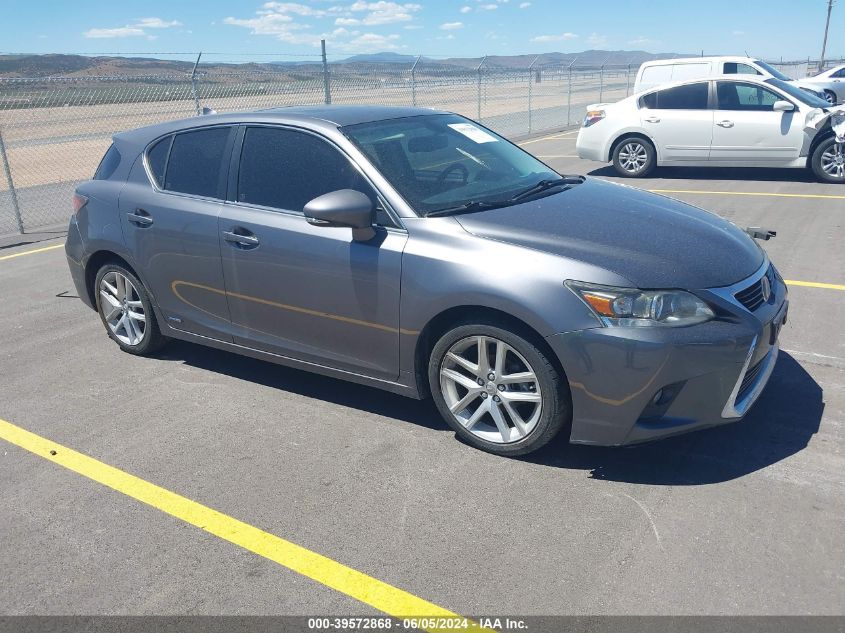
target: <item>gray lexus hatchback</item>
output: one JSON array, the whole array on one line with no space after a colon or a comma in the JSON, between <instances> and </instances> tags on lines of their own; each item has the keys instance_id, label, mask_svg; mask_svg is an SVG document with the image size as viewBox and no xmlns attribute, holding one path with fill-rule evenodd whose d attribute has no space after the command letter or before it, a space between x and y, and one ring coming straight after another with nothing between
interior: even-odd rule
<instances>
[{"instance_id":1,"label":"gray lexus hatchback","mask_svg":"<svg viewBox=\"0 0 845 633\"><path fill-rule=\"evenodd\" d=\"M420 398L431 395L447 423L470 445L501 455L528 454L563 432L571 442L605 445L634 443L738 420L750 409L769 379L778 355L778 333L787 316L787 289L766 254L746 232L710 213L674 200L592 178L563 176L487 128L455 114L424 109L369 106L329 106L288 108L191 118L116 134L94 177L77 188L65 251L81 300L97 310L109 336L127 353L152 354L173 337Z\"/></svg>"}]
</instances>

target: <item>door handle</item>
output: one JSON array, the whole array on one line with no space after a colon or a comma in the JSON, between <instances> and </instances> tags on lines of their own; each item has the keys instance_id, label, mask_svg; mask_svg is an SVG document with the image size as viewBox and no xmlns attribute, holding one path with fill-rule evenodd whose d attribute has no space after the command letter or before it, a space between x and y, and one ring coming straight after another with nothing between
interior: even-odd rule
<instances>
[{"instance_id":1,"label":"door handle","mask_svg":"<svg viewBox=\"0 0 845 633\"><path fill-rule=\"evenodd\" d=\"M129 222L139 227L147 227L153 224L153 219L147 212L142 209L138 209L127 213L127 218Z\"/></svg>"},{"instance_id":2,"label":"door handle","mask_svg":"<svg viewBox=\"0 0 845 633\"><path fill-rule=\"evenodd\" d=\"M655 116L652 116L645 118L645 121L649 123L658 123L660 122L660 118Z\"/></svg>"},{"instance_id":3,"label":"door handle","mask_svg":"<svg viewBox=\"0 0 845 633\"><path fill-rule=\"evenodd\" d=\"M258 246L260 242L259 238L255 235L248 232L241 233L235 231L246 231L243 229L236 228L231 231L222 231L222 235L224 240L231 243L236 246L242 248L254 248Z\"/></svg>"},{"instance_id":4,"label":"door handle","mask_svg":"<svg viewBox=\"0 0 845 633\"><path fill-rule=\"evenodd\" d=\"M733 122L729 120L723 120L716 123L719 126L725 128L730 128L734 126Z\"/></svg>"}]
</instances>

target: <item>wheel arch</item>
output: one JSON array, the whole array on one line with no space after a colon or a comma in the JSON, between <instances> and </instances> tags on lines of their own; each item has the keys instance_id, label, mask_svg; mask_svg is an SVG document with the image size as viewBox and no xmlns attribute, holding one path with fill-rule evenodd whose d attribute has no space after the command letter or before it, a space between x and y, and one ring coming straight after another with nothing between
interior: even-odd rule
<instances>
[{"instance_id":1,"label":"wheel arch","mask_svg":"<svg viewBox=\"0 0 845 633\"><path fill-rule=\"evenodd\" d=\"M613 155L619 144L628 139L633 138L639 138L648 142L654 150L656 159L659 160L660 158L657 145L654 140L645 132L637 130L629 130L618 135L610 144L607 155L606 162L611 162L613 159Z\"/></svg>"},{"instance_id":2,"label":"wheel arch","mask_svg":"<svg viewBox=\"0 0 845 633\"><path fill-rule=\"evenodd\" d=\"M812 164L813 156L817 147L823 142L834 135L830 120L828 119L810 143L806 159L806 167L812 169Z\"/></svg>"},{"instance_id":3,"label":"wheel arch","mask_svg":"<svg viewBox=\"0 0 845 633\"><path fill-rule=\"evenodd\" d=\"M543 336L526 322L508 313L498 309L480 305L461 305L448 308L433 316L425 325L418 336L415 348L414 367L419 397L426 398L431 395L428 377L428 364L431 353L438 340L449 330L463 323L474 322L506 328L529 341L542 351L559 373L563 384L568 385L566 373L559 359Z\"/></svg>"},{"instance_id":4,"label":"wheel arch","mask_svg":"<svg viewBox=\"0 0 845 633\"><path fill-rule=\"evenodd\" d=\"M90 301L93 306L97 306L95 291L95 283L97 272L105 265L109 263L114 263L124 266L137 277L137 273L128 261L113 251L105 250L99 250L94 253L87 259L84 271L86 292Z\"/></svg>"}]
</instances>

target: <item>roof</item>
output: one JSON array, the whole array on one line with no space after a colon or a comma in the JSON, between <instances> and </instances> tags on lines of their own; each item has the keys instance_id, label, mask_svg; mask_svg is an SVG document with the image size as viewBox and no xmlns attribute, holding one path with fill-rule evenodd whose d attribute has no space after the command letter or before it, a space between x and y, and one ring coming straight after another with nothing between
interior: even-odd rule
<instances>
[{"instance_id":1,"label":"roof","mask_svg":"<svg viewBox=\"0 0 845 633\"><path fill-rule=\"evenodd\" d=\"M314 105L312 106L293 106L199 116L156 124L116 134L114 138L128 142L140 142L145 143L156 137L172 132L190 128L218 124L259 123L283 123L296 124L313 128L340 127L368 122L434 114L447 114L447 112L428 108L386 106L376 105Z\"/></svg>"},{"instance_id":2,"label":"roof","mask_svg":"<svg viewBox=\"0 0 845 633\"><path fill-rule=\"evenodd\" d=\"M729 56L684 57L660 59L656 60L650 60L643 63L643 65L668 65L679 62L684 63L689 63L719 61L751 61L756 62L759 58L737 55Z\"/></svg>"}]
</instances>

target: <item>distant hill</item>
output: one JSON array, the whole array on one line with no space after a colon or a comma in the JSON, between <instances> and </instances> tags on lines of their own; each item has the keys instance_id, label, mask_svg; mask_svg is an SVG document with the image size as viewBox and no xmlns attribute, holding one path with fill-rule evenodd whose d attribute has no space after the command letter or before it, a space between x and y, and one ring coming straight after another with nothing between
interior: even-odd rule
<instances>
[{"instance_id":1,"label":"distant hill","mask_svg":"<svg viewBox=\"0 0 845 633\"><path fill-rule=\"evenodd\" d=\"M34 77L139 76L147 75L168 76L180 76L191 72L193 62L137 57L93 56L55 54L39 55L0 55L0 77ZM549 52L538 55L488 56L485 63L491 67L518 69L528 68L536 58L536 65L568 65L574 61L577 66L624 65L637 65L647 60L678 56L672 53L651 54L644 51L612 51L591 50L578 53ZM389 52L356 55L331 63L364 69L368 67L392 64L412 65L418 56ZM205 71L223 69L227 72L250 71L283 67L295 67L319 64L318 60L308 61L281 61L237 64L215 63L202 63L201 68ZM433 65L455 68L475 68L481 62L481 57L437 59L424 57L419 62L429 67Z\"/></svg>"}]
</instances>

